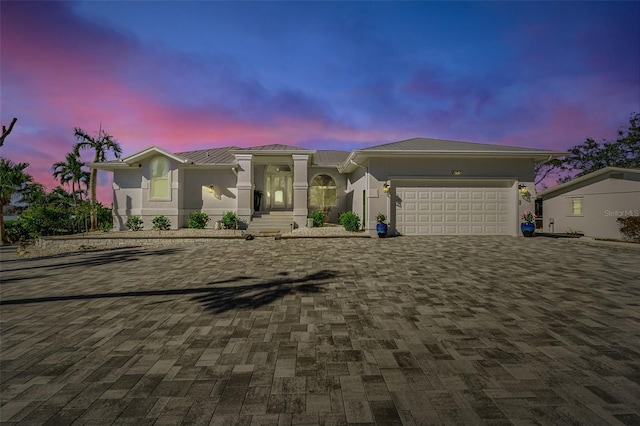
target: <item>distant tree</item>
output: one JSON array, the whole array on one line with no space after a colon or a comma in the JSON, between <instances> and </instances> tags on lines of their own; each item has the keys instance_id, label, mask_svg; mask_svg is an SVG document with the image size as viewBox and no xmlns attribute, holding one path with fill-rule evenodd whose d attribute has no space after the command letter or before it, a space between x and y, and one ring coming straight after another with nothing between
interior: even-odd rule
<instances>
[{"instance_id":1,"label":"distant tree","mask_svg":"<svg viewBox=\"0 0 640 426\"><path fill-rule=\"evenodd\" d=\"M564 157L541 166L536 171L536 185L544 179L557 174L558 183L565 182L608 166L630 168L640 168L640 114L634 112L630 117L629 127L621 127L617 132L617 139L613 141L604 140L597 142L591 138L587 138L584 142L569 149L568 154Z\"/></svg>"},{"instance_id":2,"label":"distant tree","mask_svg":"<svg viewBox=\"0 0 640 426\"><path fill-rule=\"evenodd\" d=\"M2 128L2 133L0 137L0 147L2 147L4 143L5 139L11 132L14 126L18 119L14 117L11 122L8 128L7 127L3 125Z\"/></svg>"},{"instance_id":3,"label":"distant tree","mask_svg":"<svg viewBox=\"0 0 640 426\"><path fill-rule=\"evenodd\" d=\"M42 205L47 202L46 198L47 196L46 191L43 185L36 182L32 182L25 185L21 193L21 201L30 205Z\"/></svg>"},{"instance_id":4,"label":"distant tree","mask_svg":"<svg viewBox=\"0 0 640 426\"><path fill-rule=\"evenodd\" d=\"M106 161L108 152L113 152L116 158L120 158L122 150L116 140L104 130L100 129L96 137L92 137L86 133L82 128L75 128L74 132L77 142L74 146L74 154L79 156L82 149L91 149L95 151L93 162L102 162ZM97 169L92 168L89 181L91 206L95 207L91 211L91 230L96 230L98 224L96 207Z\"/></svg>"},{"instance_id":5,"label":"distant tree","mask_svg":"<svg viewBox=\"0 0 640 426\"><path fill-rule=\"evenodd\" d=\"M60 208L69 209L77 204L73 198L73 194L69 192L62 186L57 186L46 195L45 200L45 204L53 206Z\"/></svg>"},{"instance_id":6,"label":"distant tree","mask_svg":"<svg viewBox=\"0 0 640 426\"><path fill-rule=\"evenodd\" d=\"M71 183L71 194L75 203L77 193L76 189L77 184L79 190L81 182L86 182L89 178L89 173L82 169L85 165L78 156L73 153L68 153L64 162L57 162L52 165L53 173L53 177L59 179L61 184ZM82 200L82 191L79 192L80 198Z\"/></svg>"},{"instance_id":7,"label":"distant tree","mask_svg":"<svg viewBox=\"0 0 640 426\"><path fill-rule=\"evenodd\" d=\"M4 244L6 240L5 236L4 217L4 206L9 204L11 201L11 197L13 194L21 192L26 184L32 181L32 177L24 171L29 165L28 163L15 163L1 157L0 162L0 244Z\"/></svg>"}]
</instances>

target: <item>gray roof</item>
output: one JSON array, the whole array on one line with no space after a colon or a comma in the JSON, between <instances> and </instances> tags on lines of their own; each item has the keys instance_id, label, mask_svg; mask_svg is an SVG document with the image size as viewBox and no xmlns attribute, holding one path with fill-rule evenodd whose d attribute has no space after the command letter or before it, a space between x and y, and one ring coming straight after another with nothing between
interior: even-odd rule
<instances>
[{"instance_id":1,"label":"gray roof","mask_svg":"<svg viewBox=\"0 0 640 426\"><path fill-rule=\"evenodd\" d=\"M344 162L350 153L346 151L332 150L319 150L314 154L313 159L313 164L320 166L335 166Z\"/></svg>"},{"instance_id":2,"label":"gray roof","mask_svg":"<svg viewBox=\"0 0 640 426\"><path fill-rule=\"evenodd\" d=\"M426 138L414 138L406 140L369 147L358 150L363 152L370 151L467 151L485 152L489 151L502 152L516 152L545 151L547 150L489 144L484 144L468 142L447 140Z\"/></svg>"},{"instance_id":3,"label":"gray roof","mask_svg":"<svg viewBox=\"0 0 640 426\"><path fill-rule=\"evenodd\" d=\"M599 179L601 180L609 177L612 175L618 175L620 179L628 179L632 175L640 174L640 169L636 168L625 168L608 166L587 174L580 176L569 181L543 191L537 194L537 198L545 199L554 197L564 192L592 183L594 179Z\"/></svg>"},{"instance_id":4,"label":"gray roof","mask_svg":"<svg viewBox=\"0 0 640 426\"><path fill-rule=\"evenodd\" d=\"M222 164L235 164L235 156L229 152L240 148L235 147L224 147L222 148L216 148L193 151L175 153L175 155L186 158L187 159L195 164L205 164L209 165Z\"/></svg>"},{"instance_id":5,"label":"gray roof","mask_svg":"<svg viewBox=\"0 0 640 426\"><path fill-rule=\"evenodd\" d=\"M272 145L267 145L251 147L247 148L235 148L236 150L247 151L314 151L308 149L299 147L281 144L270 144Z\"/></svg>"}]
</instances>

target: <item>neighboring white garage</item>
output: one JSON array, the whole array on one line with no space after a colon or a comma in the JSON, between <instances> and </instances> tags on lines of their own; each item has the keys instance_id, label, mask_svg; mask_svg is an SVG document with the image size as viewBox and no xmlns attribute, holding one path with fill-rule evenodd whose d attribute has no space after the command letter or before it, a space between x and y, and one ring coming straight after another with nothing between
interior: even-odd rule
<instances>
[{"instance_id":1,"label":"neighboring white garage","mask_svg":"<svg viewBox=\"0 0 640 426\"><path fill-rule=\"evenodd\" d=\"M408 184L399 181L395 191L397 197L395 205L397 222L396 229L402 235L517 235L517 192L513 187L514 181L499 180L495 181L484 181L426 182Z\"/></svg>"}]
</instances>

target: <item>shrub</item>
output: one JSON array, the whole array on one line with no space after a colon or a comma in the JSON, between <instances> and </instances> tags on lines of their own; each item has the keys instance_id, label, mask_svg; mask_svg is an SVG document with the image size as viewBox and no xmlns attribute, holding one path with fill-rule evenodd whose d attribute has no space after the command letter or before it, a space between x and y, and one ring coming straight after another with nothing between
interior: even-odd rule
<instances>
[{"instance_id":1,"label":"shrub","mask_svg":"<svg viewBox=\"0 0 640 426\"><path fill-rule=\"evenodd\" d=\"M626 238L633 241L640 241L640 216L629 216L627 217L623 217L617 218L618 225L620 229L620 231L624 236Z\"/></svg>"},{"instance_id":2,"label":"shrub","mask_svg":"<svg viewBox=\"0 0 640 426\"><path fill-rule=\"evenodd\" d=\"M113 228L113 216L112 209L105 207L101 203L97 203L97 213L98 229L103 230L109 230Z\"/></svg>"},{"instance_id":3,"label":"shrub","mask_svg":"<svg viewBox=\"0 0 640 426\"><path fill-rule=\"evenodd\" d=\"M5 222L5 236L8 242L12 243L31 239L31 238L27 230L23 227L23 223L19 220L10 220Z\"/></svg>"},{"instance_id":4,"label":"shrub","mask_svg":"<svg viewBox=\"0 0 640 426\"><path fill-rule=\"evenodd\" d=\"M167 230L171 228L171 223L169 219L165 216L163 215L159 215L161 216L157 216L152 220L153 226L153 230Z\"/></svg>"},{"instance_id":5,"label":"shrub","mask_svg":"<svg viewBox=\"0 0 640 426\"><path fill-rule=\"evenodd\" d=\"M308 218L311 218L313 221L313 226L316 227L321 227L324 225L325 221L326 214L324 210L317 210L308 214Z\"/></svg>"},{"instance_id":6,"label":"shrub","mask_svg":"<svg viewBox=\"0 0 640 426\"><path fill-rule=\"evenodd\" d=\"M106 232L110 231L113 227L112 223L106 222L104 221L100 222L99 220L98 225L98 230L103 231L101 232Z\"/></svg>"},{"instance_id":7,"label":"shrub","mask_svg":"<svg viewBox=\"0 0 640 426\"><path fill-rule=\"evenodd\" d=\"M224 229L236 229L238 225L239 221L239 219L235 212L230 211L224 214L221 219L222 225Z\"/></svg>"},{"instance_id":8,"label":"shrub","mask_svg":"<svg viewBox=\"0 0 640 426\"><path fill-rule=\"evenodd\" d=\"M140 216L135 215L137 216L132 216L127 219L126 225L129 230L134 231L139 231L143 229L143 221L140 217Z\"/></svg>"},{"instance_id":9,"label":"shrub","mask_svg":"<svg viewBox=\"0 0 640 426\"><path fill-rule=\"evenodd\" d=\"M208 215L203 212L192 212L189 216L188 222L189 222L189 228L203 229L205 228L210 219Z\"/></svg>"},{"instance_id":10,"label":"shrub","mask_svg":"<svg viewBox=\"0 0 640 426\"><path fill-rule=\"evenodd\" d=\"M32 240L41 236L52 235L69 234L74 232L73 227L73 215L67 210L53 206L39 206L33 205L26 209L19 218L20 225Z\"/></svg>"},{"instance_id":11,"label":"shrub","mask_svg":"<svg viewBox=\"0 0 640 426\"><path fill-rule=\"evenodd\" d=\"M354 232L360 230L360 220L359 216L355 213L351 211L341 213L339 219L339 223L344 226L345 230Z\"/></svg>"}]
</instances>

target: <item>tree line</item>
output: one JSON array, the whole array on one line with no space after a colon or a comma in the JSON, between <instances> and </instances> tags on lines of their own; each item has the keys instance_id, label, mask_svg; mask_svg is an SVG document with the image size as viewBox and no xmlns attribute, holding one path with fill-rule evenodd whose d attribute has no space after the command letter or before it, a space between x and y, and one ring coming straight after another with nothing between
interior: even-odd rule
<instances>
[{"instance_id":1,"label":"tree line","mask_svg":"<svg viewBox=\"0 0 640 426\"><path fill-rule=\"evenodd\" d=\"M640 113L632 113L629 120L629 125L617 129L617 138L613 140L603 140L599 142L591 138L587 138L584 142L568 149L567 155L560 158L551 160L536 167L536 187L542 190L546 189L549 181L555 184L560 184L590 173L608 166L626 168L640 168Z\"/></svg>"},{"instance_id":2,"label":"tree line","mask_svg":"<svg viewBox=\"0 0 640 426\"><path fill-rule=\"evenodd\" d=\"M49 192L26 171L29 163L15 163L8 159L0 158L0 236L2 244L47 235L70 234L89 230L112 229L112 211L97 201L96 193L97 185L97 170L92 168L89 172L81 158L81 151L88 149L94 152L93 162L105 162L109 154L113 154L118 159L121 155L121 149L117 141L107 132L101 128L94 137L80 128L74 128L74 137L76 142L63 161L52 164L52 174L61 184ZM5 207L9 204L16 193L21 201L28 205L20 214L18 220L5 223L4 214ZM3 142L9 132L3 126Z\"/></svg>"}]
</instances>

